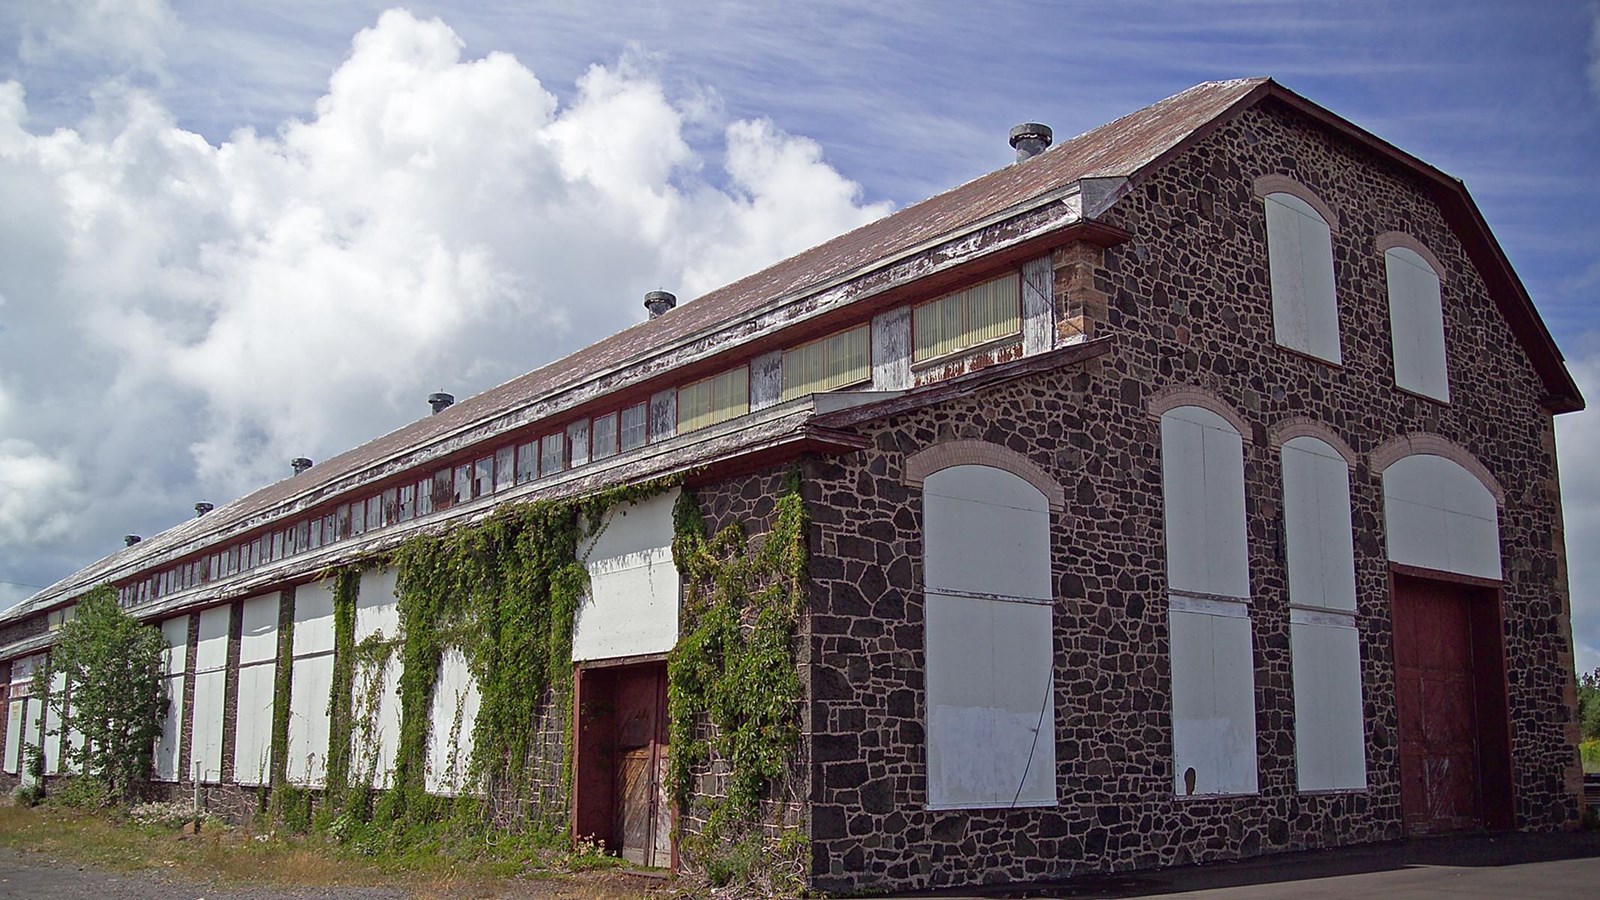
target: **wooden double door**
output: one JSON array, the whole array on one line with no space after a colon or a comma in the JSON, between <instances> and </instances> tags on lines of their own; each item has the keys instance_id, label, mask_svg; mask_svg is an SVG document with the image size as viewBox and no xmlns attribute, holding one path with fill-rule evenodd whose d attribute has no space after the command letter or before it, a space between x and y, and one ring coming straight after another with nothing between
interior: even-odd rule
<instances>
[{"instance_id":1,"label":"wooden double door","mask_svg":"<svg viewBox=\"0 0 1600 900\"><path fill-rule=\"evenodd\" d=\"M603 840L607 848L639 866L666 867L672 866L672 805L667 793L668 736L666 662L650 662L641 664L580 669L578 673L576 770L574 804L575 834L583 838Z\"/></svg>"},{"instance_id":2,"label":"wooden double door","mask_svg":"<svg viewBox=\"0 0 1600 900\"><path fill-rule=\"evenodd\" d=\"M1394 576L1393 617L1401 776L1401 801L1406 831L1414 835L1511 826L1511 775L1501 623L1497 590L1414 576Z\"/></svg>"}]
</instances>

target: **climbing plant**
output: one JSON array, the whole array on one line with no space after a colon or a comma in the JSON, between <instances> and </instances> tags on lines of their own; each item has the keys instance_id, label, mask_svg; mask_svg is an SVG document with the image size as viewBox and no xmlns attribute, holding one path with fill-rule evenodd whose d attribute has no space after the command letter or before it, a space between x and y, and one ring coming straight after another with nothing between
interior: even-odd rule
<instances>
[{"instance_id":1,"label":"climbing plant","mask_svg":"<svg viewBox=\"0 0 1600 900\"><path fill-rule=\"evenodd\" d=\"M798 473L791 472L778 499L771 531L751 541L737 522L708 537L696 496L685 489L674 511L674 557L685 582L680 641L669 656L670 788L679 805L689 804L694 771L715 756L729 765L726 799L709 804L708 832L730 836L757 824L760 800L784 777L798 742L801 684L794 649L798 619L805 602L807 514L799 491ZM705 720L715 727L709 730L698 727Z\"/></svg>"}]
</instances>

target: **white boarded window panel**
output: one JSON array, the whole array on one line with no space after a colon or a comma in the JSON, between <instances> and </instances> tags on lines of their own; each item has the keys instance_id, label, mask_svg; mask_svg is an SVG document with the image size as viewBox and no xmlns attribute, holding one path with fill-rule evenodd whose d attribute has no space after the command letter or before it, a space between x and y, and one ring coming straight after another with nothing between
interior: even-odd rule
<instances>
[{"instance_id":1,"label":"white boarded window panel","mask_svg":"<svg viewBox=\"0 0 1600 900\"><path fill-rule=\"evenodd\" d=\"M473 731L480 704L480 694L465 657L458 648L450 648L442 656L432 704L426 789L431 793L453 795L471 790L469 771L473 747Z\"/></svg>"},{"instance_id":2,"label":"white boarded window panel","mask_svg":"<svg viewBox=\"0 0 1600 900\"><path fill-rule=\"evenodd\" d=\"M1161 417L1163 478L1168 558L1168 582L1173 591L1242 598L1249 597L1248 558L1245 532L1242 445L1241 437L1223 417L1199 407L1178 407Z\"/></svg>"},{"instance_id":3,"label":"white boarded window panel","mask_svg":"<svg viewBox=\"0 0 1600 900\"><path fill-rule=\"evenodd\" d=\"M1295 606L1354 611L1357 606L1348 474L1348 466L1344 458L1325 442L1307 436L1288 441L1281 450L1290 599Z\"/></svg>"},{"instance_id":4,"label":"white boarded window panel","mask_svg":"<svg viewBox=\"0 0 1600 900\"><path fill-rule=\"evenodd\" d=\"M924 520L927 676L928 806L933 809L1052 805L1056 804L1052 600L1048 502L1036 488L1009 472L982 466L955 466L929 476L924 485Z\"/></svg>"},{"instance_id":5,"label":"white boarded window panel","mask_svg":"<svg viewBox=\"0 0 1600 900\"><path fill-rule=\"evenodd\" d=\"M1282 345L1336 363L1341 362L1331 234L1329 226L1308 203L1290 194L1274 193L1265 198L1270 277L1275 340Z\"/></svg>"},{"instance_id":6,"label":"white boarded window panel","mask_svg":"<svg viewBox=\"0 0 1600 900\"><path fill-rule=\"evenodd\" d=\"M1391 465L1383 474L1387 547L1390 560L1401 564L1497 580L1502 578L1497 507L1493 496L1473 475L1452 460L1430 455L1413 455Z\"/></svg>"},{"instance_id":7,"label":"white boarded window panel","mask_svg":"<svg viewBox=\"0 0 1600 900\"><path fill-rule=\"evenodd\" d=\"M1385 258L1396 382L1400 387L1444 401L1449 401L1448 381L1440 280L1437 273L1414 251L1404 248L1393 248L1385 252Z\"/></svg>"},{"instance_id":8,"label":"white boarded window panel","mask_svg":"<svg viewBox=\"0 0 1600 900\"><path fill-rule=\"evenodd\" d=\"M162 721L162 730L157 742L154 755L155 780L169 782L178 780L178 769L181 757L181 728L184 685L184 676L180 674L165 679L167 712Z\"/></svg>"},{"instance_id":9,"label":"white boarded window panel","mask_svg":"<svg viewBox=\"0 0 1600 900\"><path fill-rule=\"evenodd\" d=\"M280 600L279 593L270 593L245 600L242 605L240 661L234 755L235 782L253 786L266 783L270 774L271 731L274 698Z\"/></svg>"},{"instance_id":10,"label":"white boarded window panel","mask_svg":"<svg viewBox=\"0 0 1600 900\"><path fill-rule=\"evenodd\" d=\"M289 781L303 786L320 787L325 776L329 739L329 704L334 663L333 595L337 584L333 578L297 587L295 599L291 688L286 773Z\"/></svg>"},{"instance_id":11,"label":"white boarded window panel","mask_svg":"<svg viewBox=\"0 0 1600 900\"><path fill-rule=\"evenodd\" d=\"M14 775L18 774L20 765L25 700L11 700L8 705L4 768L5 773Z\"/></svg>"},{"instance_id":12,"label":"white boarded window panel","mask_svg":"<svg viewBox=\"0 0 1600 900\"><path fill-rule=\"evenodd\" d=\"M1175 793L1181 796L1187 793L1187 771L1194 769L1195 795L1255 793L1257 785L1252 639L1247 607L1241 603L1186 603L1174 597L1170 617L1172 671Z\"/></svg>"},{"instance_id":13,"label":"white boarded window panel","mask_svg":"<svg viewBox=\"0 0 1600 900\"><path fill-rule=\"evenodd\" d=\"M1366 787L1364 727L1359 639L1352 615L1326 614L1296 609L1291 611L1291 646L1295 710L1297 782L1301 791L1359 789Z\"/></svg>"},{"instance_id":14,"label":"white boarded window panel","mask_svg":"<svg viewBox=\"0 0 1600 900\"><path fill-rule=\"evenodd\" d=\"M192 757L201 781L214 782L221 778L223 722L230 611L227 605L204 610L200 615L198 641L195 652L196 675L193 712Z\"/></svg>"},{"instance_id":15,"label":"white boarded window panel","mask_svg":"<svg viewBox=\"0 0 1600 900\"><path fill-rule=\"evenodd\" d=\"M62 736L64 724L58 710L58 702L66 688L66 678L64 673L54 673L50 685L50 701L45 708L44 743L45 774L54 775L61 773Z\"/></svg>"},{"instance_id":16,"label":"white boarded window panel","mask_svg":"<svg viewBox=\"0 0 1600 900\"><path fill-rule=\"evenodd\" d=\"M271 662L242 666L239 671L237 718L235 736L234 773L237 784L254 786L268 783L271 769L271 734L276 665Z\"/></svg>"},{"instance_id":17,"label":"white boarded window panel","mask_svg":"<svg viewBox=\"0 0 1600 900\"><path fill-rule=\"evenodd\" d=\"M26 704L23 740L25 748L41 748L43 725L43 706L39 698L30 698ZM31 784L37 780L25 765L21 774L22 783ZM26 760L26 753L24 753L24 763Z\"/></svg>"},{"instance_id":18,"label":"white boarded window panel","mask_svg":"<svg viewBox=\"0 0 1600 900\"><path fill-rule=\"evenodd\" d=\"M398 745L400 721L399 679L402 666L399 649L393 649L381 670L371 665L363 665L355 671L353 706L358 723L364 721L366 712L372 711L370 733L358 731L353 760L354 774L377 788L387 788L391 783L395 753ZM397 571L393 569L363 571L357 598L354 637L357 647L369 640L393 641L399 635L399 616L396 592ZM370 701L376 709L366 710L362 705Z\"/></svg>"},{"instance_id":19,"label":"white boarded window panel","mask_svg":"<svg viewBox=\"0 0 1600 900\"><path fill-rule=\"evenodd\" d=\"M585 540L578 550L590 576L588 595L581 599L571 655L574 661L614 658L669 652L677 643L681 580L672 557L672 511L679 492L675 490L643 502L613 508L608 514L606 524L595 538Z\"/></svg>"},{"instance_id":20,"label":"white boarded window panel","mask_svg":"<svg viewBox=\"0 0 1600 900\"><path fill-rule=\"evenodd\" d=\"M165 683L167 711L162 721L162 730L154 752L154 781L178 781L181 753L181 728L187 647L189 615L164 620L160 627L168 646L165 655L167 677Z\"/></svg>"}]
</instances>

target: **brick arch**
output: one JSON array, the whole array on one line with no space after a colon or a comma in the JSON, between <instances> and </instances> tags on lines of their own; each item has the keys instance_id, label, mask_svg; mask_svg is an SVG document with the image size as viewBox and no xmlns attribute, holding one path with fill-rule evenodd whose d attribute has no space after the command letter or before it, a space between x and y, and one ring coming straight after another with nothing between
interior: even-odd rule
<instances>
[{"instance_id":1,"label":"brick arch","mask_svg":"<svg viewBox=\"0 0 1600 900\"><path fill-rule=\"evenodd\" d=\"M1504 489L1493 475L1476 457L1463 447L1439 435L1425 433L1397 436L1368 453L1369 464L1374 472L1380 474L1393 464L1407 457L1417 455L1432 455L1451 460L1473 475L1491 494L1499 506L1504 506L1506 498Z\"/></svg>"},{"instance_id":2,"label":"brick arch","mask_svg":"<svg viewBox=\"0 0 1600 900\"><path fill-rule=\"evenodd\" d=\"M1338 216L1328 204L1309 188L1288 176L1279 174L1268 174L1258 177L1253 184L1253 191L1256 196L1264 198L1273 193L1284 193L1292 195L1304 201L1320 214L1333 233L1340 232L1340 221Z\"/></svg>"},{"instance_id":3,"label":"brick arch","mask_svg":"<svg viewBox=\"0 0 1600 900\"><path fill-rule=\"evenodd\" d=\"M1343 457L1350 468L1354 469L1360 458L1332 428L1321 422L1307 417L1295 417L1281 422L1269 429L1269 446L1275 450L1280 450L1287 442L1300 437L1311 437L1321 441L1331 447Z\"/></svg>"},{"instance_id":4,"label":"brick arch","mask_svg":"<svg viewBox=\"0 0 1600 900\"><path fill-rule=\"evenodd\" d=\"M1000 469L1021 478L1041 492L1053 513L1065 510L1065 493L1059 482L1026 456L1000 445L978 440L960 439L930 445L908 456L905 465L904 484L921 489L926 478L943 469L961 465L980 465Z\"/></svg>"},{"instance_id":5,"label":"brick arch","mask_svg":"<svg viewBox=\"0 0 1600 900\"><path fill-rule=\"evenodd\" d=\"M1157 391L1148 402L1147 411L1149 416L1158 420L1166 413L1174 409L1185 406L1199 407L1215 413L1225 419L1249 445L1251 430L1249 426L1233 407L1212 391L1192 385L1173 385Z\"/></svg>"},{"instance_id":6,"label":"brick arch","mask_svg":"<svg viewBox=\"0 0 1600 900\"><path fill-rule=\"evenodd\" d=\"M1392 249L1401 248L1410 250L1422 258L1433 270L1442 283L1446 281L1446 269L1436 255L1423 243L1408 233L1397 231L1390 231L1379 235L1375 240L1376 249L1383 254Z\"/></svg>"}]
</instances>

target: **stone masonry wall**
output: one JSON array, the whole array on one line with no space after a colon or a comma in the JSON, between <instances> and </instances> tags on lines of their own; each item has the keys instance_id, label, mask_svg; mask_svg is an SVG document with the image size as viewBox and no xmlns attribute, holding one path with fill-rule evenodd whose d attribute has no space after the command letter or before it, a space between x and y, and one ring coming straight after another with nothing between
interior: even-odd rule
<instances>
[{"instance_id":1,"label":"stone masonry wall","mask_svg":"<svg viewBox=\"0 0 1600 900\"><path fill-rule=\"evenodd\" d=\"M857 428L874 443L858 455L808 463L805 480L814 518L811 833L813 882L824 891L921 888L1183 864L1284 850L1394 839L1401 836L1396 712L1381 479L1365 455L1398 435L1430 433L1464 446L1507 491L1501 518L1504 610L1517 828L1539 830L1571 826L1579 808L1569 787L1574 756L1566 740L1572 667L1565 595L1560 588L1559 518L1550 490L1555 474L1540 383L1440 215L1410 176L1277 109L1259 107L1218 129L1134 191L1106 217L1135 235L1093 266L1094 289L1108 298L1102 333L1116 341L1111 353L1081 371L1044 374ZM1064 486L1068 509L1051 517L1055 591L1057 806L1051 809L928 811L926 804L921 575L921 493L903 483L907 455L953 438L989 441L1023 454ZM1243 797L1174 797L1159 425L1146 411L1154 392L1182 385L1209 391L1243 417L1260 793ZM1312 418L1335 431L1362 459L1351 475L1369 786L1363 791L1302 794L1296 789L1286 573L1280 551L1281 467L1268 430L1296 418ZM1260 174L1286 174L1315 190L1342 218L1334 243L1344 365L1329 365L1280 348L1273 342L1263 207L1250 186ZM1399 229L1419 239L1443 261L1451 403L1441 405L1394 386L1383 257L1375 236Z\"/></svg>"}]
</instances>

